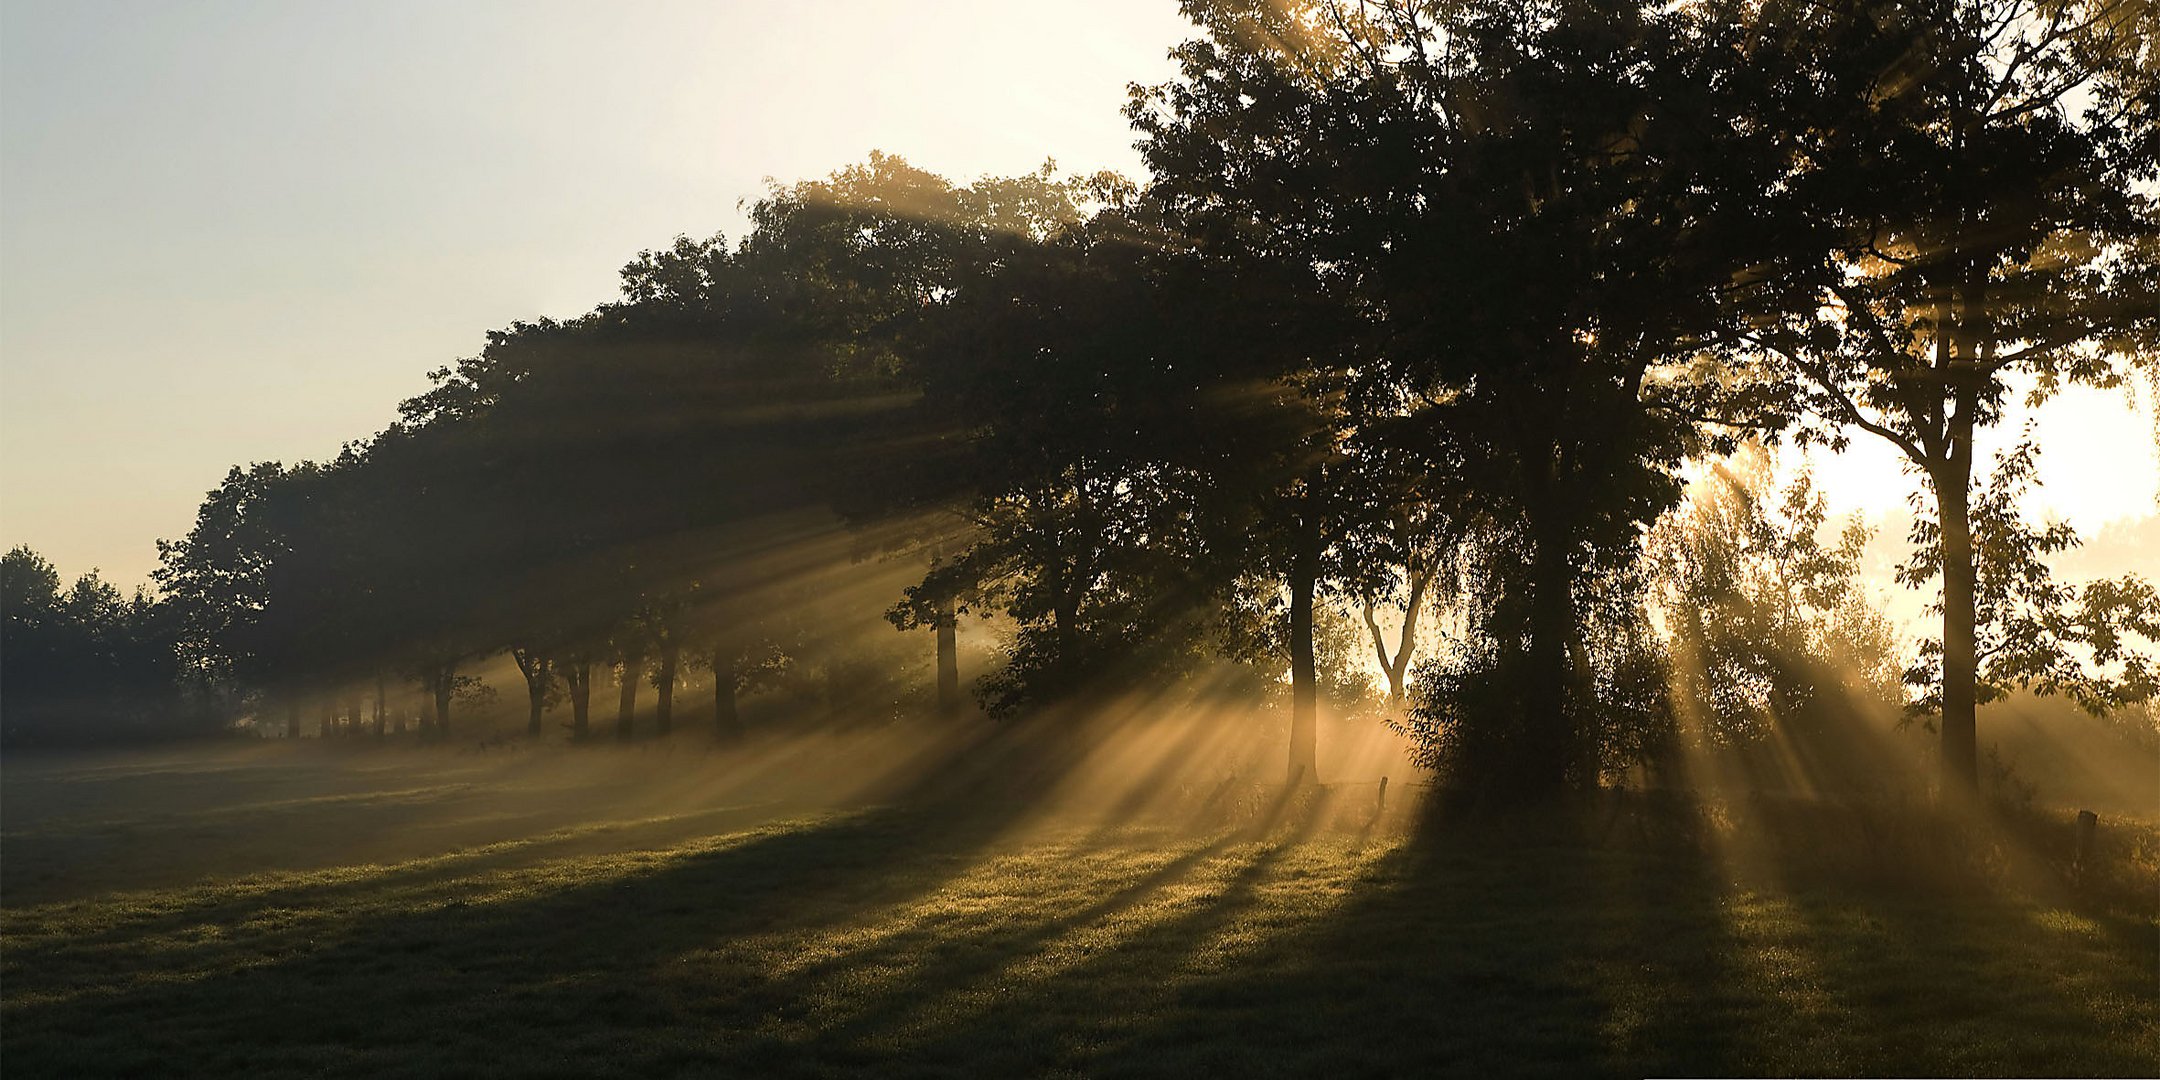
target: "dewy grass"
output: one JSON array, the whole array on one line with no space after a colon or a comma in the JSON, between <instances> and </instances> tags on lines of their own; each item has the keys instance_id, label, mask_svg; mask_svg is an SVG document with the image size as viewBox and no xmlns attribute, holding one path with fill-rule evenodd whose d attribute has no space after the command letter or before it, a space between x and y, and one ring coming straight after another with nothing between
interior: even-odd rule
<instances>
[{"instance_id":1,"label":"dewy grass","mask_svg":"<svg viewBox=\"0 0 2160 1080\"><path fill-rule=\"evenodd\" d=\"M1490 1074L2153 1074L2160 1071L2160 1007L2151 916L2079 908L2033 894L1760 873L1652 829L1493 831L1460 820L1413 831L1258 825L1010 828L998 802L962 806L892 805L785 813L755 823L695 812L591 822L401 860L271 871L189 885L10 900L0 925L0 1057L10 1075L827 1075L970 1076ZM236 843L242 827L223 818L200 842Z\"/></svg>"}]
</instances>

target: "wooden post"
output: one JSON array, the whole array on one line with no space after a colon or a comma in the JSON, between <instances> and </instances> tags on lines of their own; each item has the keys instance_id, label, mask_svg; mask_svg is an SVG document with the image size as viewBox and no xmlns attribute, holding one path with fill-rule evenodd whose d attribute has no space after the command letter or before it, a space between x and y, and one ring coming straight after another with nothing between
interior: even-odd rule
<instances>
[{"instance_id":1,"label":"wooden post","mask_svg":"<svg viewBox=\"0 0 2160 1080\"><path fill-rule=\"evenodd\" d=\"M2076 880L2081 887L2084 883L2091 863L2097 826L2097 814L2088 810L2081 810L2078 815L2075 830L2074 868Z\"/></svg>"},{"instance_id":2,"label":"wooden post","mask_svg":"<svg viewBox=\"0 0 2160 1080\"><path fill-rule=\"evenodd\" d=\"M1376 820L1384 811L1386 794L1388 782L1388 777L1383 775L1379 781L1378 792L1375 807L1375 816Z\"/></svg>"}]
</instances>

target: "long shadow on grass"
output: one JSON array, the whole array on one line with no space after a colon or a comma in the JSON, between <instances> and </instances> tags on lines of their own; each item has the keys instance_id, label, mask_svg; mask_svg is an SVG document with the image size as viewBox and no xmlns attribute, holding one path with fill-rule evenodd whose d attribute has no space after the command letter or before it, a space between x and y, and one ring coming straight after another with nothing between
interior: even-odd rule
<instances>
[{"instance_id":1,"label":"long shadow on grass","mask_svg":"<svg viewBox=\"0 0 2160 1080\"><path fill-rule=\"evenodd\" d=\"M435 762L397 759L392 767L367 762L369 748L360 749L333 769L317 756L273 765L227 766L144 774L128 772L82 782L35 771L8 774L7 831L0 834L8 869L0 878L0 902L10 909L96 898L117 889L169 891L215 880L313 871L367 862L415 861L413 856L451 854L460 846L493 845L588 823L577 804L605 799L607 791L533 792L509 786L505 775Z\"/></svg>"},{"instance_id":2,"label":"long shadow on grass","mask_svg":"<svg viewBox=\"0 0 2160 1080\"><path fill-rule=\"evenodd\" d=\"M1011 964L990 981L923 972L925 991L827 1033L820 1047L833 1067L883 1066L928 1074L1241 1075L1574 1075L1733 1071L1746 1062L1709 989L1731 981L1732 946L1719 913L1722 887L1693 837L1660 837L1618 854L1592 850L1573 820L1496 830L1488 821L1453 824L1363 858L1356 838L1279 836L1224 855L1232 865L1206 903L1171 907L1102 951L1044 974ZM1347 867L1352 879L1338 896L1319 878Z\"/></svg>"},{"instance_id":3,"label":"long shadow on grass","mask_svg":"<svg viewBox=\"0 0 2160 1080\"><path fill-rule=\"evenodd\" d=\"M351 905L312 920L307 936L238 934L228 944L222 966L199 967L178 980L156 977L155 958L54 951L9 981L7 1064L29 1075L88 1075L163 1070L333 1073L559 1071L584 1075L645 1074L714 1059L714 1017L756 1020L789 1006L763 987L758 963L718 975L697 1001L686 1002L651 976L656 968L702 946L777 932L793 934L934 890L1003 826L1004 808L980 803L965 813L883 808L773 826L696 851L563 860L500 880L469 877L473 903L449 895L407 910L398 890L345 897Z\"/></svg>"},{"instance_id":4,"label":"long shadow on grass","mask_svg":"<svg viewBox=\"0 0 2160 1080\"><path fill-rule=\"evenodd\" d=\"M375 896L414 909L451 899L470 890L473 879L508 870L524 869L577 854L631 850L772 820L776 814L770 806L727 806L631 820L600 822L385 864L360 864L321 870L279 871L171 890L140 890L32 908L12 907L4 916L12 937L6 950L9 969L38 964L43 940L29 929L91 915L101 924L99 930L68 933L60 944L71 950L117 945L181 946L185 942L156 940L177 935L214 949L217 941L203 932L232 926L268 910L284 913L287 932L311 937L314 923L335 920L356 900Z\"/></svg>"},{"instance_id":5,"label":"long shadow on grass","mask_svg":"<svg viewBox=\"0 0 2160 1080\"><path fill-rule=\"evenodd\" d=\"M2013 883L1973 865L1972 848L2017 840L1970 821L1949 825L1923 816L1901 828L1930 842L1898 850L1895 863L1834 845L1804 818L1812 810L1766 807L1755 814L1767 849L1759 856L1783 886L1777 906L1831 1015L1798 1032L1818 1048L1803 1060L1777 1062L1792 1070L1812 1061L1823 1071L1851 1074L2160 1076L2160 967L2150 922L2103 911L2081 913L2050 881ZM1848 807L1844 815L1876 813L1880 808ZM1874 1025L1851 1023L1854 1016L1877 1019Z\"/></svg>"},{"instance_id":6,"label":"long shadow on grass","mask_svg":"<svg viewBox=\"0 0 2160 1080\"><path fill-rule=\"evenodd\" d=\"M1235 967L1170 994L1136 1038L1107 1055L1113 1072L1187 1059L1195 1066L1295 1073L1334 1071L1401 1074L1568 1075L1731 1071L1733 1048L1721 1030L1698 1028L1696 992L1724 980L1729 949L1715 914L1722 890L1687 830L1638 838L1618 850L1589 844L1593 818L1567 814L1509 821L1451 818L1433 821L1372 869L1343 906L1298 932L1279 937Z\"/></svg>"},{"instance_id":7,"label":"long shadow on grass","mask_svg":"<svg viewBox=\"0 0 2160 1080\"><path fill-rule=\"evenodd\" d=\"M1163 973L1126 964L1133 951L1188 950L1200 944L1250 907L1257 887L1281 858L1309 836L1320 816L1286 791L1250 826L1190 840L1180 852L1135 875L1115 875L1109 888L1054 914L1034 914L1016 927L999 918L973 926L961 948L909 957L920 950L898 942L881 960L903 971L864 996L848 986L838 1007L822 1011L790 1049L815 1069L951 1069L955 1074L1022 1075L1052 1067L1065 1033L1050 1025L1071 1011L1051 1008L1011 988L1052 981L1086 986L1106 966L1145 977ZM1099 828L1057 846L1058 855L1079 860L1120 848L1118 834ZM825 995L816 978L837 973L826 964L790 989L806 998ZM1061 894L1059 882L1026 882L1035 894ZM1148 906L1182 913L1165 919L1134 911ZM1102 1004L1132 1003L1124 987L1120 995L1101 998ZM881 957L856 955L852 962L880 966ZM1164 837L1127 834L1121 839L1159 842ZM1206 900L1188 905L1180 902L1196 892Z\"/></svg>"}]
</instances>

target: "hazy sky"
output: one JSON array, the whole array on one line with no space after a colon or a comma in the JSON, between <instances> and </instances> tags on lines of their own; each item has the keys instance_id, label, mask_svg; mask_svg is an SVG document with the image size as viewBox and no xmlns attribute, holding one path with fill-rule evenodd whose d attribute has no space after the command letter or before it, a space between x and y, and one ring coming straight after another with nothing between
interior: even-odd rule
<instances>
[{"instance_id":1,"label":"hazy sky","mask_svg":"<svg viewBox=\"0 0 2160 1080\"><path fill-rule=\"evenodd\" d=\"M677 234L740 233L739 201L759 195L763 179L820 176L880 148L957 179L1029 170L1052 155L1069 170L1139 169L1120 110L1128 81L1159 82L1173 73L1165 51L1188 33L1171 0L674 3L411 2L113 3L5 1L0 7L0 545L31 543L70 575L96 566L124 585L142 581L155 561L153 539L183 534L202 495L235 462L321 457L384 426L432 368L478 350L487 330L530 315L574 315L614 296L617 267ZM2096 394L2046 418L2048 494L2083 527L2154 512L2156 476L2149 423ZM1895 463L1863 456L1829 468L1829 478L1878 508L1901 503Z\"/></svg>"},{"instance_id":2,"label":"hazy sky","mask_svg":"<svg viewBox=\"0 0 2160 1080\"><path fill-rule=\"evenodd\" d=\"M97 565L122 582L140 581L154 563L153 538L183 534L201 497L234 462L323 456L393 420L395 402L425 388L424 372L480 348L487 330L533 314L574 315L614 296L618 267L678 233L740 232L739 201L760 194L763 179L820 176L881 148L953 177L1028 171L1053 154L1067 168L1139 170L1120 111L1128 81L1161 81L1187 24L1162 0L1045 2L481 3L108 3L7 1L0 11L0 544L31 543L71 574Z\"/></svg>"}]
</instances>

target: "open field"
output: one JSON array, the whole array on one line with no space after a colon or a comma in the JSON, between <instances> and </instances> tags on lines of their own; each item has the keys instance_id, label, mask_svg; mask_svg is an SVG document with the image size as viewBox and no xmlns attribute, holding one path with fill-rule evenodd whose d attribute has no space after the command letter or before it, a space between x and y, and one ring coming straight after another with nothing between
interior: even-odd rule
<instances>
[{"instance_id":1,"label":"open field","mask_svg":"<svg viewBox=\"0 0 2160 1080\"><path fill-rule=\"evenodd\" d=\"M2037 873L1897 873L1910 854L1889 843L1871 865L1797 857L1778 837L1851 832L1838 824L1780 831L1720 815L1616 802L1561 822L1368 813L1369 788L1333 805L1119 816L1035 814L1029 801L972 787L954 798L864 787L815 802L689 753L533 751L489 756L415 750L270 746L158 755L27 757L7 761L4 788L4 1021L0 1049L8 1075L836 1075L1929 1074L2160 1074L2160 980L2151 907L2073 898ZM2149 835L2110 830L2119 859L2150 860Z\"/></svg>"}]
</instances>

